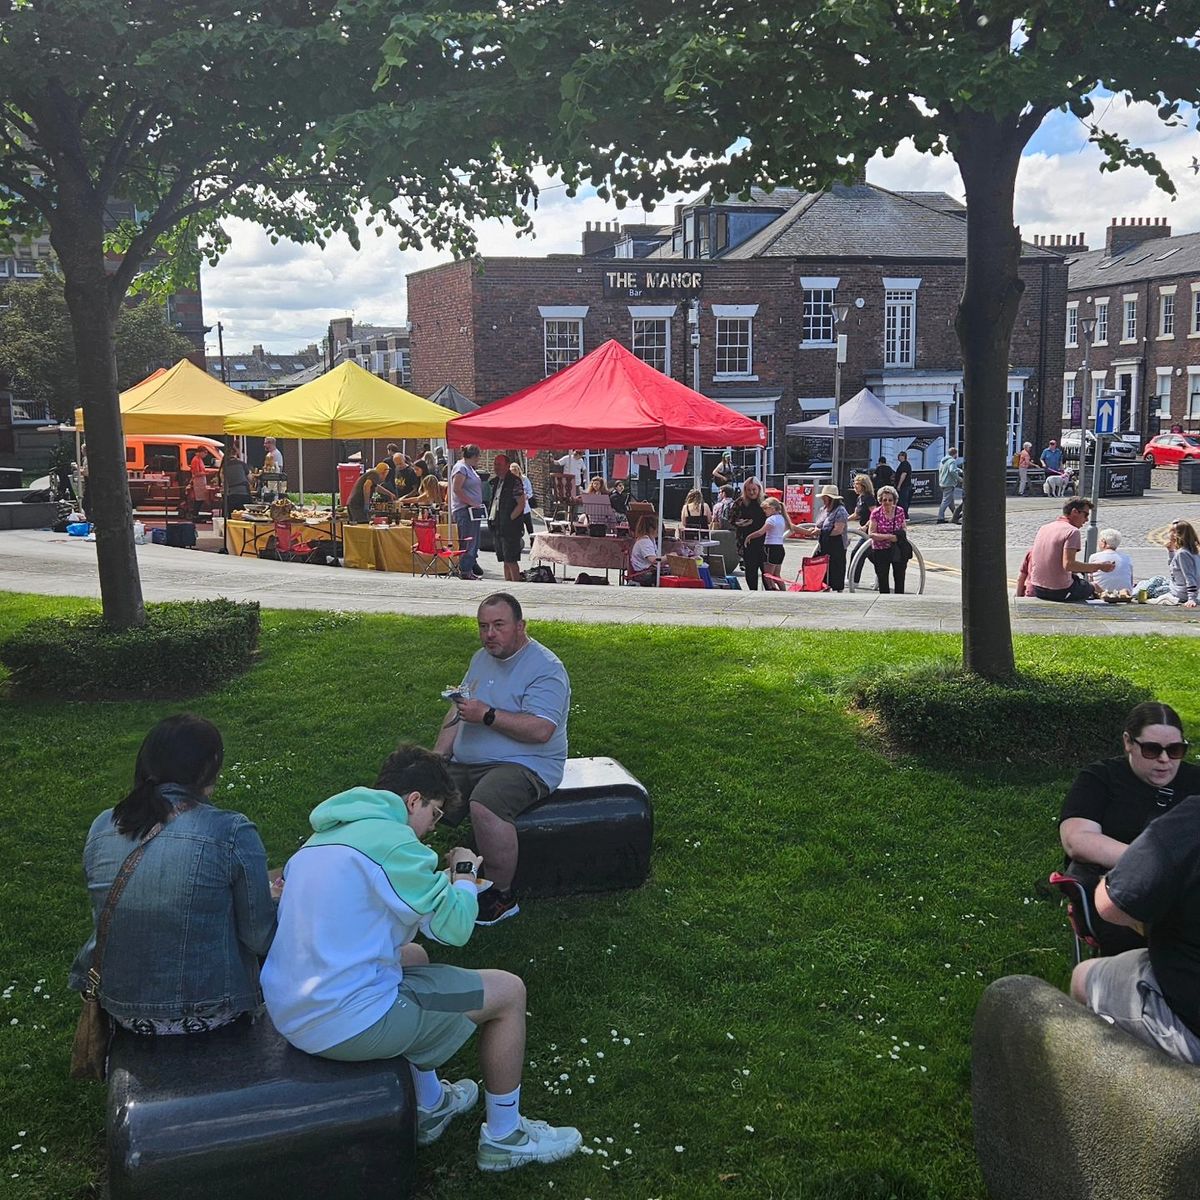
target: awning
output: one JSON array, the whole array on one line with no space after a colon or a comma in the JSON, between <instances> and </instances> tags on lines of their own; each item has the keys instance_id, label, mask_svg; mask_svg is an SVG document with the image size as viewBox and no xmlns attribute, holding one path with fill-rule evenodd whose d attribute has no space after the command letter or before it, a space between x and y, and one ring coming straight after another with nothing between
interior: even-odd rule
<instances>
[{"instance_id":1,"label":"awning","mask_svg":"<svg viewBox=\"0 0 1200 1200\"><path fill-rule=\"evenodd\" d=\"M841 437L876 438L895 438L944 435L945 431L942 426L908 417L883 403L869 389L863 389L838 409L838 426L832 424L830 412L809 420L789 424L785 429L788 436L833 437L835 430L840 427Z\"/></svg>"}]
</instances>

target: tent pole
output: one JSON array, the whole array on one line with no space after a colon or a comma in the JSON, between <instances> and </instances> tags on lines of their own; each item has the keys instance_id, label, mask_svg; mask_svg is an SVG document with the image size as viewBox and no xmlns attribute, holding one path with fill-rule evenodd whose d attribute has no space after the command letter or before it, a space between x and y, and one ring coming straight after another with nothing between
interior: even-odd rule
<instances>
[{"instance_id":1,"label":"tent pole","mask_svg":"<svg viewBox=\"0 0 1200 1200\"><path fill-rule=\"evenodd\" d=\"M664 471L665 459L665 449L659 451L658 468L659 490L658 517L658 555L656 565L656 587L661 586L663 546L664 544L664 531L665 475Z\"/></svg>"},{"instance_id":2,"label":"tent pole","mask_svg":"<svg viewBox=\"0 0 1200 1200\"><path fill-rule=\"evenodd\" d=\"M695 446L693 449L693 485L696 490L702 490L702 486L701 451L701 447Z\"/></svg>"},{"instance_id":3,"label":"tent pole","mask_svg":"<svg viewBox=\"0 0 1200 1200\"><path fill-rule=\"evenodd\" d=\"M304 443L303 439L298 439L299 481L299 494L300 504L303 505L304 501L304 462L303 447Z\"/></svg>"}]
</instances>

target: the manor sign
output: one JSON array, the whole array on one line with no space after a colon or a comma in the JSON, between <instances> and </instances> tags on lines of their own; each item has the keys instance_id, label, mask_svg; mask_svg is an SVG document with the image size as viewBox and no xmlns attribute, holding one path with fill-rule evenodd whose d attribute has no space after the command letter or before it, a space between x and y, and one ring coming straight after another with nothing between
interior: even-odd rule
<instances>
[{"instance_id":1,"label":"the manor sign","mask_svg":"<svg viewBox=\"0 0 1200 1200\"><path fill-rule=\"evenodd\" d=\"M641 298L657 297L684 298L696 296L703 288L703 271L694 269L626 268L605 270L603 274L603 293L606 297Z\"/></svg>"}]
</instances>

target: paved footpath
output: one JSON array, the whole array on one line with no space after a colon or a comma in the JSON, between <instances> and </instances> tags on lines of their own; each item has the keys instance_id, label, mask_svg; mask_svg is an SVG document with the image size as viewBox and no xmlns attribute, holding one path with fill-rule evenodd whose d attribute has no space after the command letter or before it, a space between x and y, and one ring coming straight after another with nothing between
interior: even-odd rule
<instances>
[{"instance_id":1,"label":"paved footpath","mask_svg":"<svg viewBox=\"0 0 1200 1200\"><path fill-rule=\"evenodd\" d=\"M925 595L879 596L874 591L836 594L765 593L521 584L509 585L536 620L668 624L738 628L757 627L961 632L957 547L947 543L929 547L931 585ZM485 556L486 579L477 583L274 562L148 545L138 548L144 597L151 601L225 597L258 601L269 608L473 616L481 595L506 587L492 556ZM94 543L42 531L0 532L0 607L4 591L98 597ZM1152 606L1070 606L1027 600L1011 605L1016 633L1107 635L1137 633L1200 635L1200 610L1163 609ZM1162 571L1163 550L1132 547L1137 570ZM1013 575L1024 549L1010 551L1007 569ZM802 546L792 545L788 556L804 554Z\"/></svg>"}]
</instances>

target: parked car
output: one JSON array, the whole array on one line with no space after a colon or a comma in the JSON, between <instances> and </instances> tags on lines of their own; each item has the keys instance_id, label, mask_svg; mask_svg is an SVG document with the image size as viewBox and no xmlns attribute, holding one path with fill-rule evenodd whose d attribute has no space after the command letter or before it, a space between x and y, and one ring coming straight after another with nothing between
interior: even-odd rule
<instances>
[{"instance_id":1,"label":"parked car","mask_svg":"<svg viewBox=\"0 0 1200 1200\"><path fill-rule=\"evenodd\" d=\"M1101 461L1112 462L1135 462L1138 456L1137 446L1116 436L1105 436ZM1080 429L1068 429L1063 432L1059 440L1065 461L1079 461ZM1092 461L1095 450L1095 434L1089 429L1086 433L1087 461Z\"/></svg>"},{"instance_id":2,"label":"parked car","mask_svg":"<svg viewBox=\"0 0 1200 1200\"><path fill-rule=\"evenodd\" d=\"M1178 466L1183 459L1200 459L1200 436L1188 434L1178 434L1167 433L1157 435L1148 442L1143 453L1143 458L1151 467L1166 466Z\"/></svg>"}]
</instances>

